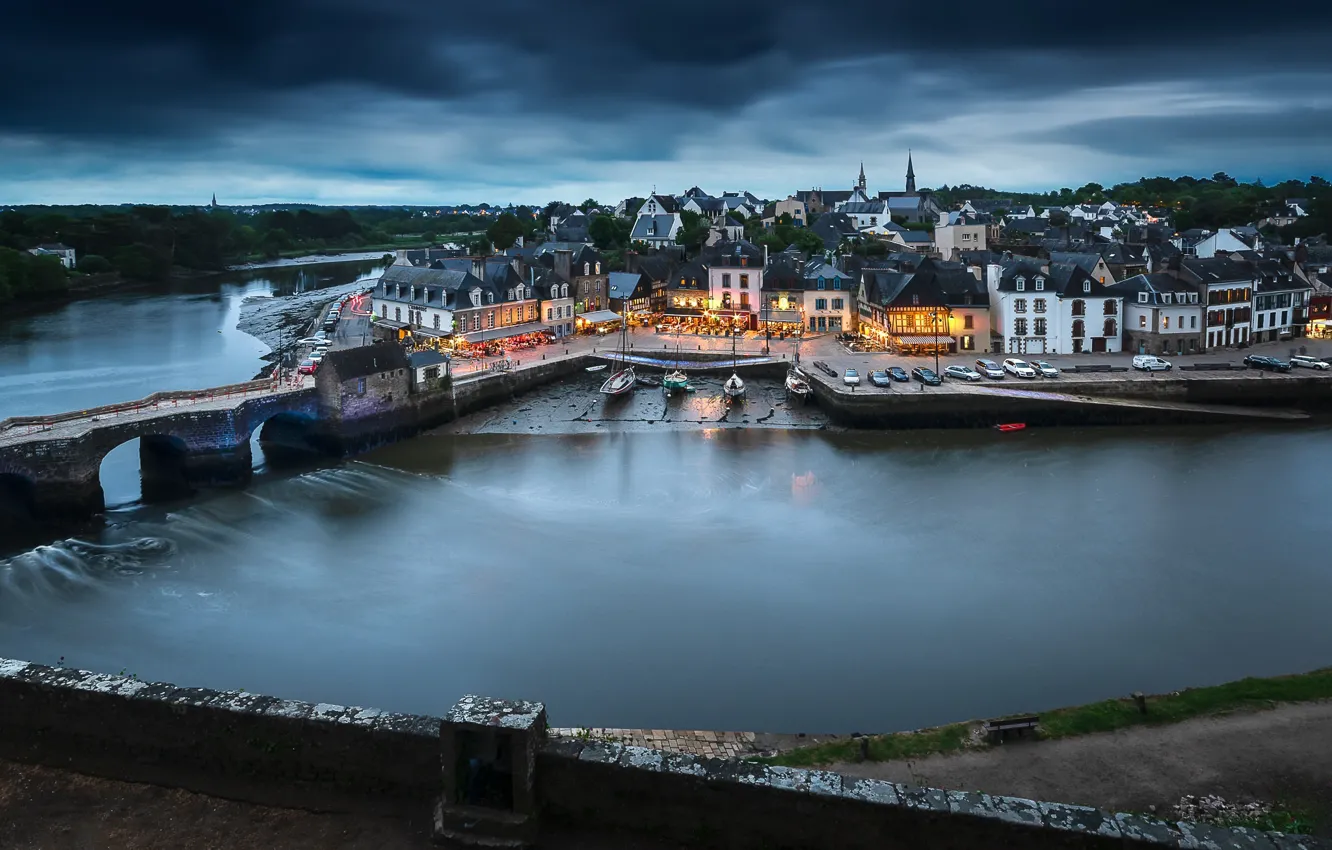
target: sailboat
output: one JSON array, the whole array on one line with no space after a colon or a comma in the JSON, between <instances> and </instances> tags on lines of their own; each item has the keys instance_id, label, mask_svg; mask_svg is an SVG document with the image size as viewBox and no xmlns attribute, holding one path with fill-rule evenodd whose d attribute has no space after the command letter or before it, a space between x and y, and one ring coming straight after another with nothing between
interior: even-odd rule
<instances>
[{"instance_id":1,"label":"sailboat","mask_svg":"<svg viewBox=\"0 0 1332 850\"><path fill-rule=\"evenodd\" d=\"M600 393L612 396L620 396L632 391L637 382L634 368L631 364L627 364L627 320L622 314L620 354L620 361L623 368L611 375L603 384L600 389Z\"/></svg>"},{"instance_id":2,"label":"sailboat","mask_svg":"<svg viewBox=\"0 0 1332 850\"><path fill-rule=\"evenodd\" d=\"M807 375L799 368L799 347L801 337L797 335L794 361L786 376L785 385L788 394L802 401L807 399L811 391L811 385Z\"/></svg>"},{"instance_id":3,"label":"sailboat","mask_svg":"<svg viewBox=\"0 0 1332 850\"><path fill-rule=\"evenodd\" d=\"M727 380L723 386L723 390L726 396L731 399L742 397L745 392L745 386L743 381L738 375L736 370L738 364L736 356L736 334L733 328L732 332L733 348L733 373Z\"/></svg>"},{"instance_id":4,"label":"sailboat","mask_svg":"<svg viewBox=\"0 0 1332 850\"><path fill-rule=\"evenodd\" d=\"M686 373L682 369L678 368L679 360L679 347L677 344L677 368L669 372L663 377L662 382L663 389L668 395L675 391L682 391L688 389L688 378Z\"/></svg>"}]
</instances>

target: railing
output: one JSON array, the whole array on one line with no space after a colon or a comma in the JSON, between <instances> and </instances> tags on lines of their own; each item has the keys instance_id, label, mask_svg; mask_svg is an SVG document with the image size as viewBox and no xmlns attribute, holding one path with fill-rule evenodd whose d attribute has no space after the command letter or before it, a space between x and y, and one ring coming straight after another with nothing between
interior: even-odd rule
<instances>
[{"instance_id":1,"label":"railing","mask_svg":"<svg viewBox=\"0 0 1332 850\"><path fill-rule=\"evenodd\" d=\"M172 407L218 400L216 399L279 391L284 387L276 377L200 390L170 391L159 392L139 400L100 406L95 408L43 416L25 416L13 417L0 421L0 434L21 429L21 433L31 433L49 430L59 424L83 420L95 420L105 416L111 416L159 408L168 401Z\"/></svg>"}]
</instances>

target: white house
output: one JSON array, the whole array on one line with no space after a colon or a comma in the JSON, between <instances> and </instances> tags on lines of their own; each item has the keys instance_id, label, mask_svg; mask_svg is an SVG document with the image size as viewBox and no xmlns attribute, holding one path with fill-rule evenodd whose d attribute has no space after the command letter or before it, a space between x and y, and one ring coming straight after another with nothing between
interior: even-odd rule
<instances>
[{"instance_id":1,"label":"white house","mask_svg":"<svg viewBox=\"0 0 1332 850\"><path fill-rule=\"evenodd\" d=\"M1024 259L987 265L987 286L990 297L991 332L1000 336L1000 348L1003 353L1025 355L1094 353L1115 353L1121 350L1121 323L1123 297L1093 278L1080 266L1065 264L1040 265L1036 261Z\"/></svg>"},{"instance_id":2,"label":"white house","mask_svg":"<svg viewBox=\"0 0 1332 850\"><path fill-rule=\"evenodd\" d=\"M42 244L36 248L29 249L29 253L38 256L56 256L65 268L74 269L76 262L75 249L60 243Z\"/></svg>"},{"instance_id":3,"label":"white house","mask_svg":"<svg viewBox=\"0 0 1332 850\"><path fill-rule=\"evenodd\" d=\"M1208 349L1232 346L1248 342L1252 333L1252 299L1259 276L1252 265L1225 258L1205 258L1185 257L1180 260L1179 278L1192 285L1206 308L1206 332L1199 345Z\"/></svg>"},{"instance_id":4,"label":"white house","mask_svg":"<svg viewBox=\"0 0 1332 850\"><path fill-rule=\"evenodd\" d=\"M751 328L757 327L757 315L762 309L762 284L765 255L763 250L748 241L719 243L704 259L707 270L709 305L714 313L730 316Z\"/></svg>"},{"instance_id":5,"label":"white house","mask_svg":"<svg viewBox=\"0 0 1332 850\"><path fill-rule=\"evenodd\" d=\"M656 247L673 245L683 225L676 202L667 196L651 195L638 210L630 238L632 242L640 241Z\"/></svg>"},{"instance_id":6,"label":"white house","mask_svg":"<svg viewBox=\"0 0 1332 850\"><path fill-rule=\"evenodd\" d=\"M960 251L987 249L987 224L978 221L979 216L960 212L951 212L934 228L934 243L941 257L949 260L954 248Z\"/></svg>"},{"instance_id":7,"label":"white house","mask_svg":"<svg viewBox=\"0 0 1332 850\"><path fill-rule=\"evenodd\" d=\"M1308 282L1288 271L1278 261L1264 260L1253 264L1259 275L1253 296L1254 310L1253 341L1258 342L1287 340L1304 334L1308 318L1308 309L1314 289Z\"/></svg>"},{"instance_id":8,"label":"white house","mask_svg":"<svg viewBox=\"0 0 1332 850\"><path fill-rule=\"evenodd\" d=\"M1215 232L1204 231L1196 238L1187 234L1172 241L1184 254L1204 259L1212 258L1222 253L1253 250L1255 246L1228 227L1222 228Z\"/></svg>"}]
</instances>

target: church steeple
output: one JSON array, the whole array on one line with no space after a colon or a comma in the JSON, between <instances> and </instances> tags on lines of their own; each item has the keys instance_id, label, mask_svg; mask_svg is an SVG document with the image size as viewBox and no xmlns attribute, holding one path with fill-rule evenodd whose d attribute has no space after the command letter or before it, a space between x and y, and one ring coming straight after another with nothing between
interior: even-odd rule
<instances>
[{"instance_id":1,"label":"church steeple","mask_svg":"<svg viewBox=\"0 0 1332 850\"><path fill-rule=\"evenodd\" d=\"M866 178L862 161L860 165L860 169L857 186L862 192L866 190Z\"/></svg>"},{"instance_id":2,"label":"church steeple","mask_svg":"<svg viewBox=\"0 0 1332 850\"><path fill-rule=\"evenodd\" d=\"M218 205L215 192L212 197L211 204L211 208L217 208Z\"/></svg>"},{"instance_id":3,"label":"church steeple","mask_svg":"<svg viewBox=\"0 0 1332 850\"><path fill-rule=\"evenodd\" d=\"M909 149L908 164L906 175L906 180L905 191L909 193L913 193L917 191L914 171L911 154Z\"/></svg>"}]
</instances>

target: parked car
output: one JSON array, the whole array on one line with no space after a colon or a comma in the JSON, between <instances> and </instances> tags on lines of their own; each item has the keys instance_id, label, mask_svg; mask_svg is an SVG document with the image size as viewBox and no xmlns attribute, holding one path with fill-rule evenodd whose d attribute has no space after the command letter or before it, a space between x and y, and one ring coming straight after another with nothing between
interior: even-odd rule
<instances>
[{"instance_id":1,"label":"parked car","mask_svg":"<svg viewBox=\"0 0 1332 850\"><path fill-rule=\"evenodd\" d=\"M843 376L843 383L850 386L855 386L861 383L857 370L849 368L847 368Z\"/></svg>"},{"instance_id":2,"label":"parked car","mask_svg":"<svg viewBox=\"0 0 1332 850\"><path fill-rule=\"evenodd\" d=\"M944 370L944 377L953 378L969 381L977 381L982 380L982 375L978 372L964 365L949 365Z\"/></svg>"},{"instance_id":3,"label":"parked car","mask_svg":"<svg viewBox=\"0 0 1332 850\"><path fill-rule=\"evenodd\" d=\"M1268 371L1285 372L1291 371L1291 364L1274 357L1256 354L1245 356L1243 362L1251 368L1255 368Z\"/></svg>"},{"instance_id":4,"label":"parked car","mask_svg":"<svg viewBox=\"0 0 1332 850\"><path fill-rule=\"evenodd\" d=\"M914 379L928 385L937 386L942 384L942 380L933 370L923 367L917 367L912 370L911 375Z\"/></svg>"},{"instance_id":5,"label":"parked car","mask_svg":"<svg viewBox=\"0 0 1332 850\"><path fill-rule=\"evenodd\" d=\"M871 371L869 375L870 382L877 387L890 387L892 382L887 372L882 370Z\"/></svg>"},{"instance_id":6,"label":"parked car","mask_svg":"<svg viewBox=\"0 0 1332 850\"><path fill-rule=\"evenodd\" d=\"M1024 361L1019 359L1011 358L1003 360L1003 368L1005 372L1009 373L1022 378L1036 378L1037 374L1036 370Z\"/></svg>"},{"instance_id":7,"label":"parked car","mask_svg":"<svg viewBox=\"0 0 1332 850\"><path fill-rule=\"evenodd\" d=\"M299 365L297 370L299 374L313 374L317 371L319 364L318 362L310 358L305 358Z\"/></svg>"},{"instance_id":8,"label":"parked car","mask_svg":"<svg viewBox=\"0 0 1332 850\"><path fill-rule=\"evenodd\" d=\"M1040 377L1045 378L1054 378L1060 376L1060 370L1056 367L1046 361L1032 361L1030 365L1035 369Z\"/></svg>"},{"instance_id":9,"label":"parked car","mask_svg":"<svg viewBox=\"0 0 1332 850\"><path fill-rule=\"evenodd\" d=\"M315 345L327 341L322 337L308 337L297 340L296 345Z\"/></svg>"},{"instance_id":10,"label":"parked car","mask_svg":"<svg viewBox=\"0 0 1332 850\"><path fill-rule=\"evenodd\" d=\"M1133 368L1144 371L1168 371L1172 369L1172 363L1154 355L1134 355L1132 362Z\"/></svg>"},{"instance_id":11,"label":"parked car","mask_svg":"<svg viewBox=\"0 0 1332 850\"><path fill-rule=\"evenodd\" d=\"M903 382L908 382L910 378L907 372L902 367L896 366L891 366L887 371L889 375L894 381Z\"/></svg>"},{"instance_id":12,"label":"parked car","mask_svg":"<svg viewBox=\"0 0 1332 850\"><path fill-rule=\"evenodd\" d=\"M979 359L975 361L975 369L981 374L986 377L994 379L1004 379L1004 371L995 361L987 359Z\"/></svg>"},{"instance_id":13,"label":"parked car","mask_svg":"<svg viewBox=\"0 0 1332 850\"><path fill-rule=\"evenodd\" d=\"M1299 367L1323 370L1327 370L1332 367L1328 362L1309 355L1295 355L1290 358L1290 365L1293 367Z\"/></svg>"},{"instance_id":14,"label":"parked car","mask_svg":"<svg viewBox=\"0 0 1332 850\"><path fill-rule=\"evenodd\" d=\"M313 361L316 365L321 364L327 351L321 350L316 350L311 353L307 359Z\"/></svg>"}]
</instances>

